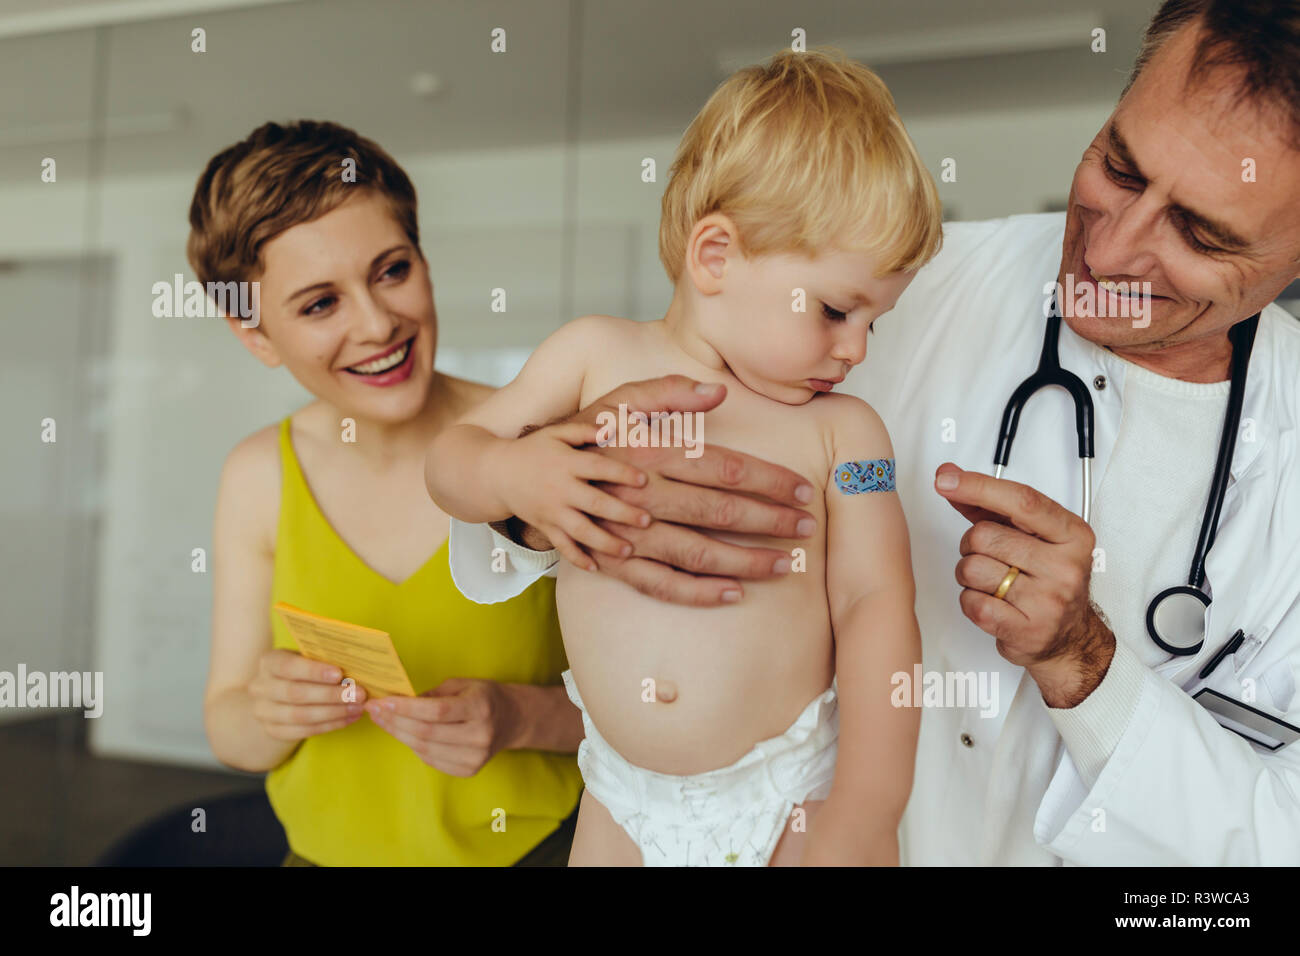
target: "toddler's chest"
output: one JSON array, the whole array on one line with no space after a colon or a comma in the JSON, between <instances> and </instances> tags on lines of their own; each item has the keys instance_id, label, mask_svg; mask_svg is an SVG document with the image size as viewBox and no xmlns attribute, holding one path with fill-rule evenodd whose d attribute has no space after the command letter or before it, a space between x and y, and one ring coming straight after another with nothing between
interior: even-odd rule
<instances>
[{"instance_id":1,"label":"toddler's chest","mask_svg":"<svg viewBox=\"0 0 1300 956\"><path fill-rule=\"evenodd\" d=\"M808 479L819 493L825 488L832 463L819 418L811 402L804 405L788 405L757 394L729 376L674 365L657 356L649 355L606 364L585 379L581 401L584 406L627 382L646 380L672 374L683 374L702 382L724 381L728 388L724 401L706 412L685 412L662 421L639 423L629 411L613 410L604 422L608 426L604 438L621 445L681 448L684 456L698 458L708 446L720 446L787 467Z\"/></svg>"}]
</instances>

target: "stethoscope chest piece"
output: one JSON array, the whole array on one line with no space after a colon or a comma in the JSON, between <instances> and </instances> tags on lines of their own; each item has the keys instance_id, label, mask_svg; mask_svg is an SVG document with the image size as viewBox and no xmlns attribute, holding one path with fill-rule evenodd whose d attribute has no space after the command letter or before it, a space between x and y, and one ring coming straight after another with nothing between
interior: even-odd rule
<instances>
[{"instance_id":1,"label":"stethoscope chest piece","mask_svg":"<svg viewBox=\"0 0 1300 956\"><path fill-rule=\"evenodd\" d=\"M1205 616L1212 599L1205 591L1205 558L1212 547L1225 497L1240 420L1249 362L1260 317L1258 313L1234 325L1228 333L1232 345L1231 384L1210 490L1186 585L1172 586L1158 593L1148 604L1146 620L1148 634L1159 647L1174 656L1198 654L1205 642ZM1007 464L1022 409L1032 395L1042 387L1056 385L1071 393L1075 406L1078 453L1082 463L1083 506L1080 513L1085 523L1090 520L1091 490L1091 465L1094 454L1093 409L1092 397L1082 379L1060 366L1058 345L1061 317L1054 298L1048 315L1038 369L1015 389L1004 410L994 460L994 476L1000 479Z\"/></svg>"},{"instance_id":2,"label":"stethoscope chest piece","mask_svg":"<svg viewBox=\"0 0 1300 956\"><path fill-rule=\"evenodd\" d=\"M1213 544L1226 493L1239 425L1249 362L1259 321L1258 313L1234 326L1228 333L1233 347L1231 382L1226 412L1205 512L1193 556L1187 584L1168 588L1157 594L1147 606L1147 633L1160 648L1175 656L1194 655L1202 649L1205 637L1205 613L1212 601L1204 589L1206 558Z\"/></svg>"},{"instance_id":3,"label":"stethoscope chest piece","mask_svg":"<svg viewBox=\"0 0 1300 956\"><path fill-rule=\"evenodd\" d=\"M1185 656L1198 653L1204 642L1205 613L1211 602L1209 597L1201 589L1187 585L1181 585L1168 588L1158 594L1148 605L1147 618L1147 631L1154 642L1165 651L1176 656Z\"/></svg>"}]
</instances>

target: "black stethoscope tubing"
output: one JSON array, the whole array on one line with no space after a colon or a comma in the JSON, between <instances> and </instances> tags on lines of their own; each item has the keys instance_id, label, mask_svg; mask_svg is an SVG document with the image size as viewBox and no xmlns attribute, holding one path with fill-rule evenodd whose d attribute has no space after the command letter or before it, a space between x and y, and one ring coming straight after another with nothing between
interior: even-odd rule
<instances>
[{"instance_id":1,"label":"black stethoscope tubing","mask_svg":"<svg viewBox=\"0 0 1300 956\"><path fill-rule=\"evenodd\" d=\"M1180 656L1198 653L1204 642L1203 619L1199 639L1193 633L1183 643L1163 639L1160 633L1161 609L1168 599L1179 600L1185 595L1207 607L1211 600L1204 590L1206 556L1213 545L1226 492L1239 424L1249 363L1260 315L1256 314L1229 329L1229 337L1233 347L1232 372L1228 404L1218 448L1210 492L1193 556L1187 584L1160 591L1149 603L1147 613L1147 630L1153 641L1169 653ZM1053 299L1037 370L1016 388L1004 409L994 458L995 476L1000 478L1007 465L1022 410L1032 395L1044 387L1060 386L1070 393L1074 404L1079 457L1082 463L1083 503L1081 514L1085 522L1089 521L1091 504L1091 464L1094 457L1094 406L1086 384L1076 375L1061 367L1059 359L1060 314Z\"/></svg>"}]
</instances>

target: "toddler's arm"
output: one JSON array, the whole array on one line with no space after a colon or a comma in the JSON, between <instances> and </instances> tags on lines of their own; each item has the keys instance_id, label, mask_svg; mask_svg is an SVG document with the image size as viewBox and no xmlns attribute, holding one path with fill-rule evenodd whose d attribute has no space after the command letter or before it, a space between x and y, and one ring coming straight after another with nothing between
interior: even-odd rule
<instances>
[{"instance_id":1,"label":"toddler's arm","mask_svg":"<svg viewBox=\"0 0 1300 956\"><path fill-rule=\"evenodd\" d=\"M583 512L637 527L649 522L646 512L588 484L592 480L640 486L645 475L631 466L606 457L579 453L576 448L596 441L599 430L595 425L574 423L545 426L522 438L516 436L526 425L550 422L577 411L588 361L602 354L620 330L615 319L592 315L568 323L543 341L516 378L435 438L426 457L425 476L428 493L447 514L467 522L488 522L516 515L543 532L568 560L581 567L592 566L579 544L621 557L630 552L630 545L595 525Z\"/></svg>"},{"instance_id":2,"label":"toddler's arm","mask_svg":"<svg viewBox=\"0 0 1300 956\"><path fill-rule=\"evenodd\" d=\"M827 482L827 590L834 634L841 724L837 764L831 794L810 825L804 863L808 865L849 864L897 865L899 856L897 829L911 790L920 716L917 708L892 706L892 675L900 671L910 675L921 654L908 531L894 483L892 446L885 426L871 406L849 395L827 395L815 401L835 400L828 408L835 470Z\"/></svg>"}]
</instances>

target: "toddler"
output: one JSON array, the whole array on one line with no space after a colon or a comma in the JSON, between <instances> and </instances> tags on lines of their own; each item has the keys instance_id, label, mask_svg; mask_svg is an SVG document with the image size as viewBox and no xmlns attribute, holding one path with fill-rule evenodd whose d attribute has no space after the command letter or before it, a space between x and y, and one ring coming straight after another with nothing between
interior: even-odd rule
<instances>
[{"instance_id":1,"label":"toddler","mask_svg":"<svg viewBox=\"0 0 1300 956\"><path fill-rule=\"evenodd\" d=\"M439 506L462 521L487 522L515 515L546 533L568 559L559 566L556 599L570 669L563 677L586 728L578 759L586 786L570 863L654 865L897 864L897 826L910 792L919 713L891 706L891 674L910 671L920 656L908 535L894 483L893 452L885 426L868 404L834 390L865 356L871 324L889 309L942 241L937 192L877 75L837 55L789 52L732 76L717 90L683 136L663 198L659 253L675 289L663 319L645 322L593 314L566 324L538 347L516 379L436 439L425 464L428 489ZM818 531L800 540L715 537L790 551L790 573L748 585L743 602L699 609L656 601L607 576L587 572L583 546L616 555L623 544L587 516L635 525L649 517L592 482L638 484L636 468L577 448L611 436L587 424L558 424L517 437L524 426L562 419L621 384L676 373L727 386L726 399L705 417L703 439L783 465L805 476L818 492L807 506Z\"/></svg>"}]
</instances>

